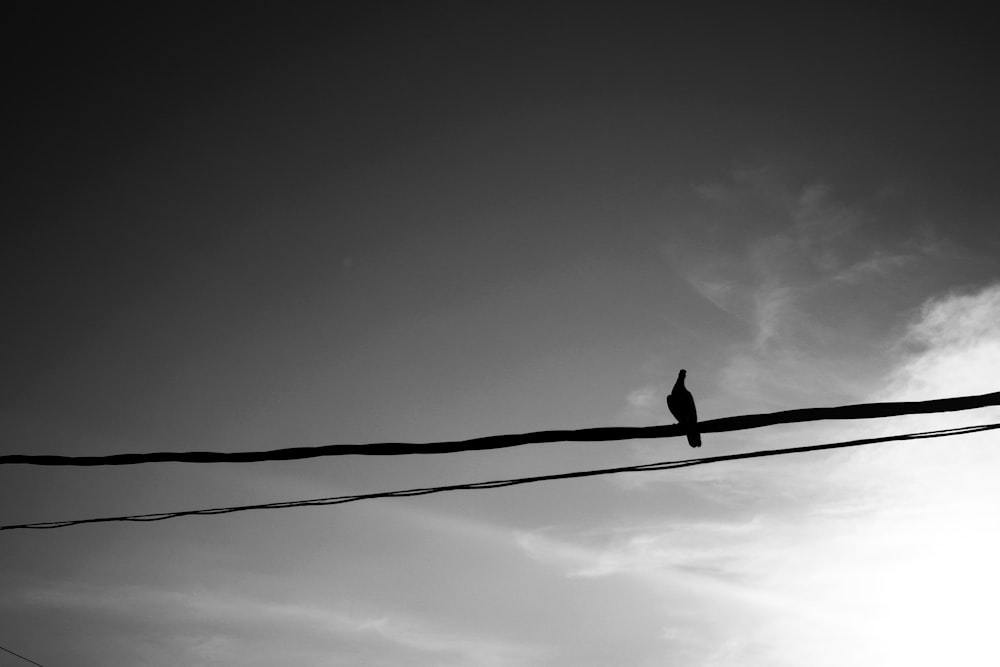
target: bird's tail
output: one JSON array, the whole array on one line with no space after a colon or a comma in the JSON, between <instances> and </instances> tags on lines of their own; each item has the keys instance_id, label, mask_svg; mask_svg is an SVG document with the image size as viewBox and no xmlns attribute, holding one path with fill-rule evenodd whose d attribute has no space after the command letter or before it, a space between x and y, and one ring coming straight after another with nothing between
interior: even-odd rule
<instances>
[{"instance_id":1,"label":"bird's tail","mask_svg":"<svg viewBox=\"0 0 1000 667\"><path fill-rule=\"evenodd\" d=\"M697 448L702 446L701 437L700 433L692 428L692 430L688 431L686 435L689 445L693 448Z\"/></svg>"}]
</instances>

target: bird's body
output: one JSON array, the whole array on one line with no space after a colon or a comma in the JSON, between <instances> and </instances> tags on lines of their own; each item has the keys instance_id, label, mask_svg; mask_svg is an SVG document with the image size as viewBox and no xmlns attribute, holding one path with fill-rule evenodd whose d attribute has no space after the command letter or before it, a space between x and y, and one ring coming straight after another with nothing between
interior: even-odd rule
<instances>
[{"instance_id":1,"label":"bird's body","mask_svg":"<svg viewBox=\"0 0 1000 667\"><path fill-rule=\"evenodd\" d=\"M698 420L696 406L692 395L685 386L686 370L681 370L671 392L667 397L668 409L681 426L692 426L697 424ZM697 430L692 429L687 431L687 438L690 446L695 448L701 446L701 437Z\"/></svg>"}]
</instances>

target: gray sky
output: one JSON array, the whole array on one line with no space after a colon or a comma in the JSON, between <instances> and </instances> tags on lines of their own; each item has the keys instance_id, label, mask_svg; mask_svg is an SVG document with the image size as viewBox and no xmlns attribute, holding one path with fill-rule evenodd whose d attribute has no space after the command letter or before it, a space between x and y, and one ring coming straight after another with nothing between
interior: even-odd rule
<instances>
[{"instance_id":1,"label":"gray sky","mask_svg":"<svg viewBox=\"0 0 1000 667\"><path fill-rule=\"evenodd\" d=\"M6 59L12 64L4 266L0 453L92 454L197 449L233 451L320 444L439 440L545 429L671 423L664 398L683 367L703 418L875 400L912 400L995 391L1000 354L1000 261L996 55L985 17L969 13L707 6L573 8L544 3L337 10L246 3L226 10L176 2L168 7L34 8L17 17ZM997 517L995 436L969 436L839 453L320 508L0 533L0 644L49 667L155 667L176 665L646 667L997 664L984 609L999 595ZM105 469L0 467L0 524L269 502L625 465L691 456L683 440L543 445L494 452L236 465L165 464ZM844 425L812 424L704 437L706 455L991 421L997 411ZM0 653L0 666L27 664Z\"/></svg>"}]
</instances>

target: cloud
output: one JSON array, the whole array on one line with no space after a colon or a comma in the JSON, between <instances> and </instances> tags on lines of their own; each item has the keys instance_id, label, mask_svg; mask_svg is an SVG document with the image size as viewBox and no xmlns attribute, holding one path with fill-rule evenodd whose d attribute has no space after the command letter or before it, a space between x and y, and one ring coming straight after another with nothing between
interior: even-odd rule
<instances>
[{"instance_id":1,"label":"cloud","mask_svg":"<svg viewBox=\"0 0 1000 667\"><path fill-rule=\"evenodd\" d=\"M627 400L628 405L634 410L638 412L645 412L652 409L657 409L662 407L663 400L663 390L662 386L656 385L647 385L633 391L628 395Z\"/></svg>"},{"instance_id":2,"label":"cloud","mask_svg":"<svg viewBox=\"0 0 1000 667\"><path fill-rule=\"evenodd\" d=\"M157 627L133 634L146 636L147 640L134 640L133 653L142 655L149 636L157 636L158 650L148 655L172 654L174 663L263 665L268 664L324 664L339 655L389 665L455 665L485 667L534 664L541 654L538 649L493 638L446 629L400 613L353 609L343 605L327 605L267 600L230 593L199 590L168 590L131 586L91 586L69 585L34 589L23 593L20 600L30 606L41 606L117 617L119 627L128 619L146 619Z\"/></svg>"},{"instance_id":3,"label":"cloud","mask_svg":"<svg viewBox=\"0 0 1000 667\"><path fill-rule=\"evenodd\" d=\"M725 638L695 664L752 667L819 667L847 664L923 667L953 662L970 665L1000 665L1000 647L993 640L992 607L1000 596L1000 537L994 528L1000 521L1000 453L993 433L918 442L894 443L829 453L704 467L704 477L671 478L692 485L712 483L713 517L695 520L674 514L658 522L594 527L573 537L589 547L574 551L534 542L535 555L558 559L561 553L568 574L579 577L646 576L695 585L707 595L720 591L749 592L761 603L759 624L727 624ZM914 400L997 391L1000 356L1000 284L969 291L949 293L927 300L910 323L898 330L892 365L864 400ZM830 440L1000 421L1000 410L991 408L975 411L818 426ZM698 628L701 637L712 629Z\"/></svg>"},{"instance_id":4,"label":"cloud","mask_svg":"<svg viewBox=\"0 0 1000 667\"><path fill-rule=\"evenodd\" d=\"M832 281L853 285L861 284L876 277L886 276L904 267L908 264L917 260L918 256L914 254L892 253L876 250L870 256L842 269L832 277Z\"/></svg>"},{"instance_id":5,"label":"cloud","mask_svg":"<svg viewBox=\"0 0 1000 667\"><path fill-rule=\"evenodd\" d=\"M902 358L885 393L901 400L916 400L920 397L974 393L983 393L999 390L996 369L1000 367L1000 283L967 293L953 293L927 301L921 309L919 319L909 326L897 347L901 352Z\"/></svg>"},{"instance_id":6,"label":"cloud","mask_svg":"<svg viewBox=\"0 0 1000 667\"><path fill-rule=\"evenodd\" d=\"M917 302L917 287L909 287L912 278L941 256L942 243L927 223L913 224L876 214L878 198L848 202L838 197L834 188L822 183L794 186L772 168L734 170L729 181L698 186L686 215L693 222L688 232L676 234L666 252L673 269L698 295L742 325L744 334L718 357L719 388L748 407L765 410L794 405L851 400L869 391L868 382L886 367L879 356L879 338L890 335L898 321L893 319Z\"/></svg>"},{"instance_id":7,"label":"cloud","mask_svg":"<svg viewBox=\"0 0 1000 667\"><path fill-rule=\"evenodd\" d=\"M541 562L558 565L569 578L593 579L620 576L637 578L666 592L708 597L716 603L737 604L745 610L769 609L793 613L813 613L807 607L759 587L735 567L732 545L756 541L762 531L757 522L706 522L674 521L668 524L620 526L605 531L595 530L557 537L552 531L538 531L520 534L519 543L527 555Z\"/></svg>"},{"instance_id":8,"label":"cloud","mask_svg":"<svg viewBox=\"0 0 1000 667\"><path fill-rule=\"evenodd\" d=\"M906 401L988 393L1000 390L996 369L1000 367L1000 283L972 291L952 293L930 299L920 308L918 315L899 336L895 366L886 376L883 386L872 394L871 400ZM844 467L855 479L866 479L869 487L878 489L881 495L895 494L896 499L908 502L938 502L1000 507L1000 496L993 491L995 475L1000 471L1000 451L995 446L996 434L985 433L938 440L909 443L905 447L888 447L856 452L849 457L850 467ZM900 417L877 427L884 430L920 431L1000 422L1000 406L975 410ZM964 512L978 514L978 508L966 507Z\"/></svg>"},{"instance_id":9,"label":"cloud","mask_svg":"<svg viewBox=\"0 0 1000 667\"><path fill-rule=\"evenodd\" d=\"M894 242L891 248L878 247L866 229L873 222L861 206L846 204L836 200L830 187L818 183L791 190L779 182L767 182L759 176L749 180L738 178L730 187L740 192L740 200L757 199L766 212L767 223L758 225L755 233L744 233L744 240L718 254L716 245L708 251L709 258L697 253L686 261L675 256L675 263L697 291L711 301L752 324L754 343L759 349L781 335L780 343L786 344L809 309L809 300L818 292L837 288L837 283L856 285L891 273L919 260L928 246L926 241L916 242L917 230L904 240ZM926 227L918 232L927 235ZM735 218L729 224L740 224Z\"/></svg>"},{"instance_id":10,"label":"cloud","mask_svg":"<svg viewBox=\"0 0 1000 667\"><path fill-rule=\"evenodd\" d=\"M613 535L589 535L590 539L598 538L605 544L580 546L578 541L587 539L587 535L576 536L577 546L571 546L564 540L556 540L550 535L526 534L521 537L521 545L529 555L542 560L561 560L570 566L566 574L573 577L599 577L617 574L673 570L687 570L681 574L695 574L709 572L732 574L725 572L725 564L718 559L718 555L727 551L726 542L734 537L743 538L760 530L759 522L752 520L747 522L733 523L694 521L675 521L663 526L619 527Z\"/></svg>"},{"instance_id":11,"label":"cloud","mask_svg":"<svg viewBox=\"0 0 1000 667\"><path fill-rule=\"evenodd\" d=\"M490 638L440 630L436 630L409 620L382 618L370 627L386 640L421 652L454 656L452 664L488 667L505 667L509 665L530 665L540 657L540 651L536 649L520 646Z\"/></svg>"}]
</instances>

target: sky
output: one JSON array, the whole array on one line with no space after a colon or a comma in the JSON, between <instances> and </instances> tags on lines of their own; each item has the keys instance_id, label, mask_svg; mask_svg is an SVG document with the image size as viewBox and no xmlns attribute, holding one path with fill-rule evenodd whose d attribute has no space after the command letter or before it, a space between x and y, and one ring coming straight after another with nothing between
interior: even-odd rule
<instances>
[{"instance_id":1,"label":"sky","mask_svg":"<svg viewBox=\"0 0 1000 667\"><path fill-rule=\"evenodd\" d=\"M173 450L243 451L340 443L429 442L526 431L673 423L664 401L682 367L703 419L798 408L982 394L1000 389L1000 140L995 37L973 9L675 3L660 5L535 3L367 5L177 3L32 5L11 16L5 153L14 173L5 180L0 454L92 455ZM271 666L312 667L770 667L996 665L1000 499L998 436L989 433L496 489L133 524L107 523L40 531L0 531L0 645L47 667ZM284 501L621 466L692 457L682 438L540 445L449 455L332 458L258 464L154 464L101 469L0 465L0 525ZM707 456L1000 421L1000 409L840 423L818 422L703 436ZM0 651L0 667L29 664Z\"/></svg>"}]
</instances>

